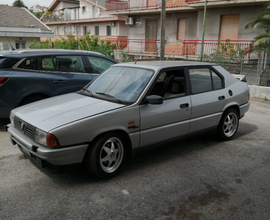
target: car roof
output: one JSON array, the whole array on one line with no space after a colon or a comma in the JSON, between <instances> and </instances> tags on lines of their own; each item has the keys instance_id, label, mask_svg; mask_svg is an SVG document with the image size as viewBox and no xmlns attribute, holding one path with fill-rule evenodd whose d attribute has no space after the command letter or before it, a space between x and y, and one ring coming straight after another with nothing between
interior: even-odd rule
<instances>
[{"instance_id":1,"label":"car roof","mask_svg":"<svg viewBox=\"0 0 270 220\"><path fill-rule=\"evenodd\" d=\"M71 55L69 54L77 55L75 54L82 55L92 55L105 56L102 54L97 52L80 50L74 50L56 49L31 49L29 50L18 50L1 52L0 55L0 57L28 57L32 56L51 55L60 55L58 54L65 55Z\"/></svg>"},{"instance_id":2,"label":"car roof","mask_svg":"<svg viewBox=\"0 0 270 220\"><path fill-rule=\"evenodd\" d=\"M190 66L197 66L195 67L202 66L215 66L218 64L203 62L185 61L137 61L139 62L134 61L136 62L120 63L113 65L116 66L120 66L135 67L144 68L148 68L152 69L157 70L165 68L181 67Z\"/></svg>"}]
</instances>

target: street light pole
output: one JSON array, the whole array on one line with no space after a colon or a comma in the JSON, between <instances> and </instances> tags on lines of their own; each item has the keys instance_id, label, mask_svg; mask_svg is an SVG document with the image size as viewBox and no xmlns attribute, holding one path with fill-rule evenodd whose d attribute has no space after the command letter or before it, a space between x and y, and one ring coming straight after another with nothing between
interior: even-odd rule
<instances>
[{"instance_id":1,"label":"street light pole","mask_svg":"<svg viewBox=\"0 0 270 220\"><path fill-rule=\"evenodd\" d=\"M205 0L204 10L203 25L202 36L202 40L201 44L202 42L201 49L200 58L200 62L202 62L203 53L204 41L205 27L205 20L206 14L207 4L207 0Z\"/></svg>"},{"instance_id":2,"label":"street light pole","mask_svg":"<svg viewBox=\"0 0 270 220\"><path fill-rule=\"evenodd\" d=\"M161 34L160 51L160 59L161 61L164 60L165 46L165 30L166 14L166 1L164 0L162 0L161 17Z\"/></svg>"}]
</instances>

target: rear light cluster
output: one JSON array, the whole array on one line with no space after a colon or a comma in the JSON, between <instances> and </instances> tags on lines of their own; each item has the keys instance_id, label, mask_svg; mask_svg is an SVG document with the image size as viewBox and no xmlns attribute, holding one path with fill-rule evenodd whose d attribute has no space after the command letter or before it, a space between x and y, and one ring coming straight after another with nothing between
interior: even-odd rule
<instances>
[{"instance_id":1,"label":"rear light cluster","mask_svg":"<svg viewBox=\"0 0 270 220\"><path fill-rule=\"evenodd\" d=\"M7 77L0 77L0 85L4 84L8 79Z\"/></svg>"}]
</instances>

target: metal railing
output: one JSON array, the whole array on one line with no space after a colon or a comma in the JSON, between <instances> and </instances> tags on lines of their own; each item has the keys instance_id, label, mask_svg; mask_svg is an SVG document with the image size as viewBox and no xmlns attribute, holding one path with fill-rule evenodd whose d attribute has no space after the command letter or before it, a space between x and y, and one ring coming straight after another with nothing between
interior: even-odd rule
<instances>
[{"instance_id":1,"label":"metal railing","mask_svg":"<svg viewBox=\"0 0 270 220\"><path fill-rule=\"evenodd\" d=\"M117 44L116 47L116 49L121 50L123 50L130 53L137 54L154 54L159 52L160 50L160 40L150 39L136 39L116 38L107 38L107 40L109 40L113 43Z\"/></svg>"},{"instance_id":2,"label":"metal railing","mask_svg":"<svg viewBox=\"0 0 270 220\"><path fill-rule=\"evenodd\" d=\"M227 41L209 40L205 40L204 42L203 53L205 55L210 55L214 53L221 52L221 51L228 54L233 50L237 51L243 53L239 55L244 55L244 57L250 58L251 54L252 45L251 41L237 40ZM201 40L185 40L181 42L175 42L166 44L165 49L165 54L182 55L200 55L202 43Z\"/></svg>"},{"instance_id":3,"label":"metal railing","mask_svg":"<svg viewBox=\"0 0 270 220\"><path fill-rule=\"evenodd\" d=\"M159 0L135 0L137 1L131 0L120 1L118 0L106 0L106 6L105 6L107 11L116 11L127 10L146 9L155 8L159 8L160 6L161 5Z\"/></svg>"}]
</instances>

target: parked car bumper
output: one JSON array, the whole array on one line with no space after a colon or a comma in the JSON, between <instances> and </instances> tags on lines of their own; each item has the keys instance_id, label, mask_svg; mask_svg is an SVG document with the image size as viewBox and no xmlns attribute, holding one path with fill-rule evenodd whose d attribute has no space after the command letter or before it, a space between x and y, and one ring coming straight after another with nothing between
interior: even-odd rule
<instances>
[{"instance_id":1,"label":"parked car bumper","mask_svg":"<svg viewBox=\"0 0 270 220\"><path fill-rule=\"evenodd\" d=\"M64 148L50 149L38 144L31 139L25 136L25 135L15 128L10 124L8 126L8 132L10 133L11 141L14 145L17 144L20 150L26 155L31 157L39 162L43 162L45 161L50 164L58 166L59 165L67 165L71 164L80 163L82 162L87 149L89 145L87 144L66 147Z\"/></svg>"},{"instance_id":2,"label":"parked car bumper","mask_svg":"<svg viewBox=\"0 0 270 220\"><path fill-rule=\"evenodd\" d=\"M240 106L240 118L242 118L249 109L250 105L249 101L248 103L244 104Z\"/></svg>"}]
</instances>

